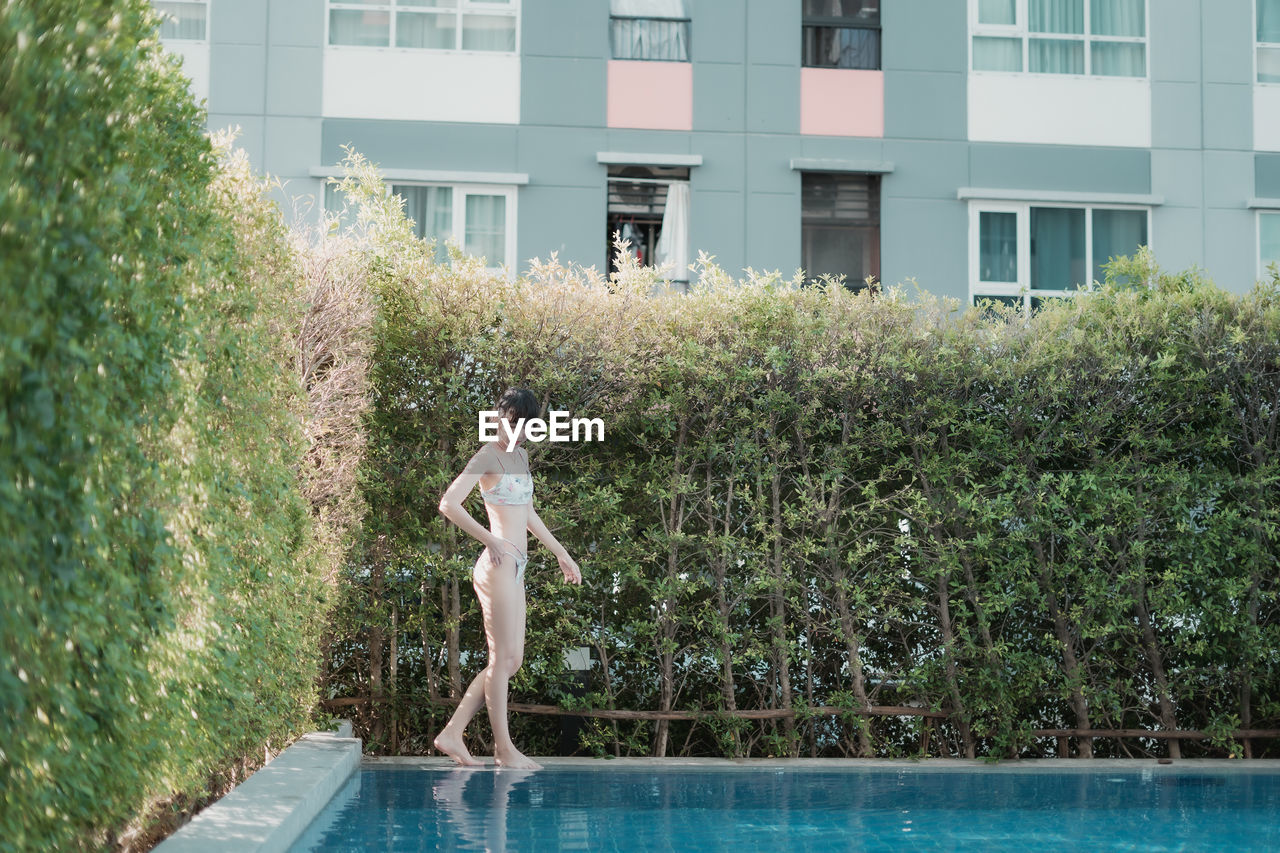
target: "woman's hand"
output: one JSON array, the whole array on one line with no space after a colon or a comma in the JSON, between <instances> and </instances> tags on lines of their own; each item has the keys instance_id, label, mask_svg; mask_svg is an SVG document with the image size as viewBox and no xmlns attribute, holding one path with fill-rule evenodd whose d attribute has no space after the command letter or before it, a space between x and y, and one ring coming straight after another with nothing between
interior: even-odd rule
<instances>
[{"instance_id":1,"label":"woman's hand","mask_svg":"<svg viewBox=\"0 0 1280 853\"><path fill-rule=\"evenodd\" d=\"M573 558L566 553L565 556L559 558L559 565L567 583L581 584L582 578L580 568Z\"/></svg>"},{"instance_id":2,"label":"woman's hand","mask_svg":"<svg viewBox=\"0 0 1280 853\"><path fill-rule=\"evenodd\" d=\"M510 543L502 537L491 536L492 541L487 547L487 552L491 569L495 571L500 568L502 560L507 553L514 553L514 548L510 547Z\"/></svg>"}]
</instances>

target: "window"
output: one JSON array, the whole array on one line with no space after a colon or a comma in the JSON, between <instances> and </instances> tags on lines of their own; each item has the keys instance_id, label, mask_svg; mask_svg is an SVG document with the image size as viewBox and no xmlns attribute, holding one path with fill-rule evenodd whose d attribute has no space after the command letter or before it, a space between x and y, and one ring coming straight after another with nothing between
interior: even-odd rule
<instances>
[{"instance_id":1,"label":"window","mask_svg":"<svg viewBox=\"0 0 1280 853\"><path fill-rule=\"evenodd\" d=\"M1069 296L1094 280L1104 281L1103 265L1112 257L1132 255L1140 246L1148 244L1148 209L1112 206L1074 207L1053 205L987 202L971 206L973 243L971 247L971 302L986 298L1034 309L1046 298Z\"/></svg>"},{"instance_id":2,"label":"window","mask_svg":"<svg viewBox=\"0 0 1280 853\"><path fill-rule=\"evenodd\" d=\"M971 0L972 70L1134 77L1146 77L1146 0Z\"/></svg>"},{"instance_id":3,"label":"window","mask_svg":"<svg viewBox=\"0 0 1280 853\"><path fill-rule=\"evenodd\" d=\"M881 68L881 41L879 0L803 0L802 15L802 66L809 67L847 68L877 70Z\"/></svg>"},{"instance_id":4,"label":"window","mask_svg":"<svg viewBox=\"0 0 1280 853\"><path fill-rule=\"evenodd\" d=\"M804 172L801 177L802 191L802 266L809 281L816 280L821 274L844 275L844 285L854 291L863 289L868 275L879 281L880 269L879 200L881 175L873 174Z\"/></svg>"},{"instance_id":5,"label":"window","mask_svg":"<svg viewBox=\"0 0 1280 853\"><path fill-rule=\"evenodd\" d=\"M688 284L689 167L661 167L629 165L609 167L607 183L607 251L610 272L617 272L617 266L613 248L614 235L618 234L630 243L630 251L642 265L664 267L671 280Z\"/></svg>"},{"instance_id":6,"label":"window","mask_svg":"<svg viewBox=\"0 0 1280 853\"><path fill-rule=\"evenodd\" d=\"M156 0L153 5L164 18L159 30L160 37L165 40L202 41L207 40L209 7L208 0L170 0L163 2Z\"/></svg>"},{"instance_id":7,"label":"window","mask_svg":"<svg viewBox=\"0 0 1280 853\"><path fill-rule=\"evenodd\" d=\"M690 19L686 0L610 0L610 39L613 58L621 60L649 60L688 61L690 57Z\"/></svg>"},{"instance_id":8,"label":"window","mask_svg":"<svg viewBox=\"0 0 1280 853\"><path fill-rule=\"evenodd\" d=\"M1270 274L1267 268L1272 263L1280 264L1280 211L1272 212L1260 212L1258 225L1259 267L1258 275L1260 279L1270 279Z\"/></svg>"},{"instance_id":9,"label":"window","mask_svg":"<svg viewBox=\"0 0 1280 853\"><path fill-rule=\"evenodd\" d=\"M492 0L486 3L473 0L329 0L329 45L342 45L501 52L512 53L517 51L518 0Z\"/></svg>"},{"instance_id":10,"label":"window","mask_svg":"<svg viewBox=\"0 0 1280 853\"><path fill-rule=\"evenodd\" d=\"M404 198L405 216L412 220L414 232L419 238L436 241L435 258L446 263L449 255L446 242L451 241L469 255L485 258L487 268L495 269L512 264L515 253L515 188L474 184L390 183L387 190ZM343 209L341 194L334 185L325 183L325 207L328 212L341 214Z\"/></svg>"},{"instance_id":11,"label":"window","mask_svg":"<svg viewBox=\"0 0 1280 853\"><path fill-rule=\"evenodd\" d=\"M1257 81L1267 83L1280 83L1280 0L1256 0L1256 42Z\"/></svg>"}]
</instances>

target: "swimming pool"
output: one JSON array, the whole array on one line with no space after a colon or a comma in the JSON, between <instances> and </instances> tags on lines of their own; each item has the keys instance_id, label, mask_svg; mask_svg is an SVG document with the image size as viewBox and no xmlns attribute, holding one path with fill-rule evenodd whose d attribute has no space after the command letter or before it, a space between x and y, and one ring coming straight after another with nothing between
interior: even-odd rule
<instances>
[{"instance_id":1,"label":"swimming pool","mask_svg":"<svg viewBox=\"0 0 1280 853\"><path fill-rule=\"evenodd\" d=\"M700 851L965 849L970 850L1109 850L1171 851L1280 849L1280 768L1188 761L1164 767L1151 762L1115 760L1021 767L1011 764L942 768L927 764L825 767L782 763L661 766L600 761L590 764L551 764L537 772L456 768L435 764L363 765L288 852L483 850L696 850Z\"/></svg>"}]
</instances>

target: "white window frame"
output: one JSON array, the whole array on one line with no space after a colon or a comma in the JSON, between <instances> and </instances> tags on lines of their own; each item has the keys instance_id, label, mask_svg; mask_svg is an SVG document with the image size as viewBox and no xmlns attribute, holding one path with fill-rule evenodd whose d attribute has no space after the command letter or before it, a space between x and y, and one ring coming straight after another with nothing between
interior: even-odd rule
<instances>
[{"instance_id":1,"label":"white window frame","mask_svg":"<svg viewBox=\"0 0 1280 853\"><path fill-rule=\"evenodd\" d=\"M968 305L975 305L975 299L987 296L1021 296L1023 313L1029 312L1031 298L1073 297L1081 291L1074 289L1030 289L1030 209L1035 208L1058 208L1085 211L1085 250L1087 269L1091 277L1093 268L1093 211L1098 210L1122 210L1146 212L1147 245L1154 250L1152 227L1152 208L1146 205L1101 203L1087 204L1057 202L976 200L969 201L969 268ZM983 282L979 280L980 268L980 215L985 212L1012 213L1017 214L1017 282Z\"/></svg>"},{"instance_id":2,"label":"white window frame","mask_svg":"<svg viewBox=\"0 0 1280 853\"><path fill-rule=\"evenodd\" d=\"M517 248L516 236L518 187L506 184L488 184L468 182L450 182L393 179L383 179L383 186L389 197L392 193L392 186L438 187L451 189L452 208L451 213L451 234L446 238L465 251L465 233L466 195L503 196L506 200L504 226L505 230L504 253L507 259L506 263L485 267L488 271L502 274L511 279L518 265L515 261ZM325 178L321 208L322 212L328 209L329 194L337 192L338 188Z\"/></svg>"},{"instance_id":3,"label":"white window frame","mask_svg":"<svg viewBox=\"0 0 1280 853\"><path fill-rule=\"evenodd\" d=\"M162 38L163 43L187 44L208 44L210 39L211 15L210 8L213 0L163 0L167 2L191 6L203 5L205 13L205 34L203 39L188 39L172 37ZM157 13L160 13L153 0L152 7Z\"/></svg>"},{"instance_id":4,"label":"white window frame","mask_svg":"<svg viewBox=\"0 0 1280 853\"><path fill-rule=\"evenodd\" d=\"M1257 78L1259 74L1258 63L1258 56L1260 49L1268 48L1280 51L1280 43L1257 41L1258 25L1258 9L1257 0L1253 0L1253 30L1254 34L1253 67L1253 79L1254 85L1269 87L1280 87L1280 81L1261 81Z\"/></svg>"},{"instance_id":5,"label":"white window frame","mask_svg":"<svg viewBox=\"0 0 1280 853\"><path fill-rule=\"evenodd\" d=\"M465 53L469 54L506 56L519 55L521 50L521 0L510 0L506 2L483 2L479 0L456 0L455 8L442 10L434 7L401 5L395 0L385 0L379 3L355 3L338 0L326 0L324 7L324 44L327 49L397 51L406 51L451 54ZM456 22L455 33L455 48L400 47L396 43L396 26L399 11L409 12L443 14L450 10L454 15ZM348 11L387 12L389 16L388 45L358 45L332 44L330 40L331 14L332 10ZM474 50L462 48L462 17L467 14L506 15L514 18L515 43L512 51Z\"/></svg>"},{"instance_id":6,"label":"white window frame","mask_svg":"<svg viewBox=\"0 0 1280 853\"><path fill-rule=\"evenodd\" d=\"M1083 0L1083 34L1031 34L1029 30L1028 0L1015 0L1015 25L982 24L978 19L979 0L968 0L969 29L967 66L970 74L1026 75L1070 77L1074 78L1085 77L1108 79L1149 80L1151 73L1150 28L1150 0L1144 0L1144 31L1147 35L1143 37L1094 35L1091 31L1090 0ZM1029 40L1033 37L1084 42L1084 70L1082 74L1029 71ZM1092 42L1139 43L1144 45L1144 75L1137 77L1092 74ZM977 70L973 68L973 41L975 37L1019 38L1021 43L1021 71L1009 71ZM1255 34L1256 30L1256 12L1255 8Z\"/></svg>"},{"instance_id":7,"label":"white window frame","mask_svg":"<svg viewBox=\"0 0 1280 853\"><path fill-rule=\"evenodd\" d=\"M1264 260L1262 256L1261 225L1263 216L1274 216L1280 219L1280 208L1261 208L1256 211L1255 224L1255 244L1257 248L1256 259L1256 280L1260 281L1265 279L1267 275ZM1275 261L1280 265L1280 257Z\"/></svg>"}]
</instances>

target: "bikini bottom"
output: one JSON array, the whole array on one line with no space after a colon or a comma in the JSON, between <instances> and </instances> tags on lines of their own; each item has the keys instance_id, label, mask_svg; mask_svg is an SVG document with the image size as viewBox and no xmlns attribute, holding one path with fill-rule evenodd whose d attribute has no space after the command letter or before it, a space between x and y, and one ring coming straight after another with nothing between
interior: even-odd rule
<instances>
[{"instance_id":1,"label":"bikini bottom","mask_svg":"<svg viewBox=\"0 0 1280 853\"><path fill-rule=\"evenodd\" d=\"M522 582L529 555L520 553L515 547L515 543L503 538L502 541L506 542L512 546L511 550L502 552L504 555L509 553L515 558L516 566L516 580ZM486 555L489 549L486 547L480 557L481 560L486 559Z\"/></svg>"}]
</instances>

